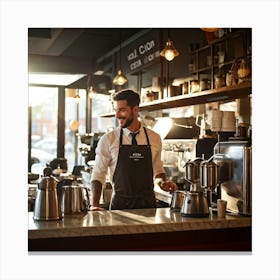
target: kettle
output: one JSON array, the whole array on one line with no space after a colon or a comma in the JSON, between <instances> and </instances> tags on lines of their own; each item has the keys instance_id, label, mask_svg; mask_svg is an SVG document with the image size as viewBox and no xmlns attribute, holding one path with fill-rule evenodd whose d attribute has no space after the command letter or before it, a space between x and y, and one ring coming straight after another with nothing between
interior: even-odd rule
<instances>
[{"instance_id":1,"label":"kettle","mask_svg":"<svg viewBox=\"0 0 280 280\"><path fill-rule=\"evenodd\" d=\"M57 180L51 176L52 169L48 167L43 170L44 176L38 185L38 188L35 200L34 212L33 219L36 220L48 221L51 220L59 220L63 218L60 205L58 200L57 189Z\"/></svg>"},{"instance_id":2,"label":"kettle","mask_svg":"<svg viewBox=\"0 0 280 280\"><path fill-rule=\"evenodd\" d=\"M180 213L182 216L191 217L207 217L209 214L209 208L207 200L203 192L201 191L188 191L185 197Z\"/></svg>"},{"instance_id":3,"label":"kettle","mask_svg":"<svg viewBox=\"0 0 280 280\"><path fill-rule=\"evenodd\" d=\"M90 202L89 198L88 189L82 185L78 184L77 185L73 185L65 186L62 187L62 192L60 200L62 212L65 214L77 214L87 212L87 211L90 206Z\"/></svg>"},{"instance_id":4,"label":"kettle","mask_svg":"<svg viewBox=\"0 0 280 280\"><path fill-rule=\"evenodd\" d=\"M186 195L186 192L181 190L177 190L173 192L171 201L170 206L171 210L178 211L180 212L184 200Z\"/></svg>"}]
</instances>

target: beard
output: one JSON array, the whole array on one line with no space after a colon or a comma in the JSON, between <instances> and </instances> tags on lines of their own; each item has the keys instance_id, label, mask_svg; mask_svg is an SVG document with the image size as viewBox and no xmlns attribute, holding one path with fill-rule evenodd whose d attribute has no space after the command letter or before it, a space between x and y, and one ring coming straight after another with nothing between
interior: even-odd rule
<instances>
[{"instance_id":1,"label":"beard","mask_svg":"<svg viewBox=\"0 0 280 280\"><path fill-rule=\"evenodd\" d=\"M124 118L119 118L119 120L124 120L124 123L122 124L121 125L122 128L126 128L130 126L133 121L134 117L133 119L133 113L131 113L129 117L126 118L122 117Z\"/></svg>"}]
</instances>

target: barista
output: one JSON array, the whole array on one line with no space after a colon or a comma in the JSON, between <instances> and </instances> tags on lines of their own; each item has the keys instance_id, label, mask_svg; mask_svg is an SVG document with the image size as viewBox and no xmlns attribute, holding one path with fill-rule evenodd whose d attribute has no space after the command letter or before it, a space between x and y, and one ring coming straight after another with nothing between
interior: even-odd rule
<instances>
[{"instance_id":1,"label":"barista","mask_svg":"<svg viewBox=\"0 0 280 280\"><path fill-rule=\"evenodd\" d=\"M120 126L114 129L114 130L103 135L97 145L96 152L95 164L92 171L91 181L93 192L93 210L104 210L99 204L102 188L109 167L113 189L113 192L110 206L110 210L121 209L153 208L157 206L154 193L154 181L159 185L162 190L169 192L177 190L177 185L171 181L167 181L161 158L161 153L162 143L159 135L152 130L143 126L138 119L139 106L140 100L139 95L131 90L123 90L116 94L114 98L115 114Z\"/></svg>"}]
</instances>

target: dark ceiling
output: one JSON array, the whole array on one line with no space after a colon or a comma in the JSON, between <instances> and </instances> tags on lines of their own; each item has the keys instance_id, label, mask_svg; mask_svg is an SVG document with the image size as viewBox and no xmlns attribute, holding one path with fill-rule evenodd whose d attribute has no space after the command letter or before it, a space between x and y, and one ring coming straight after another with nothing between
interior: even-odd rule
<instances>
[{"instance_id":1,"label":"dark ceiling","mask_svg":"<svg viewBox=\"0 0 280 280\"><path fill-rule=\"evenodd\" d=\"M28 58L29 72L46 73L62 73L85 74L94 73L102 63L103 70L105 70L104 74L95 78L96 81L107 83L114 73L112 73L112 53L119 50L120 41L123 45L126 41L131 40L138 34L140 35L149 29L131 28L28 28ZM85 85L87 77L80 80L80 85Z\"/></svg>"},{"instance_id":2,"label":"dark ceiling","mask_svg":"<svg viewBox=\"0 0 280 280\"><path fill-rule=\"evenodd\" d=\"M126 40L136 33L142 30L137 28L128 28L124 29L114 28L29 28L28 33L28 53L31 54L51 56L59 56L88 59L94 61L103 56L108 52L119 45L120 41L120 36L122 41Z\"/></svg>"}]
</instances>

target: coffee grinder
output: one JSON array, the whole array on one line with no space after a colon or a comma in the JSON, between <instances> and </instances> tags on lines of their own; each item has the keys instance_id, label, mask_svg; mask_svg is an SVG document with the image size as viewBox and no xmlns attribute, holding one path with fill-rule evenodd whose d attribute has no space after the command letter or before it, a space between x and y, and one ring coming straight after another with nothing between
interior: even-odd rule
<instances>
[{"instance_id":1,"label":"coffee grinder","mask_svg":"<svg viewBox=\"0 0 280 280\"><path fill-rule=\"evenodd\" d=\"M200 178L200 165L203 160L204 159L198 158L187 162L185 166L186 168L186 179L190 184L190 189L187 193L184 199L180 214L183 216L192 217L205 217L209 215L209 208L206 197L201 187Z\"/></svg>"},{"instance_id":2,"label":"coffee grinder","mask_svg":"<svg viewBox=\"0 0 280 280\"><path fill-rule=\"evenodd\" d=\"M219 167L216 163L212 161L212 157L207 161L205 161L201 162L200 167L200 172L201 186L205 191L205 196L206 196L209 208L214 209L217 207L217 199L220 198L220 182Z\"/></svg>"}]
</instances>

